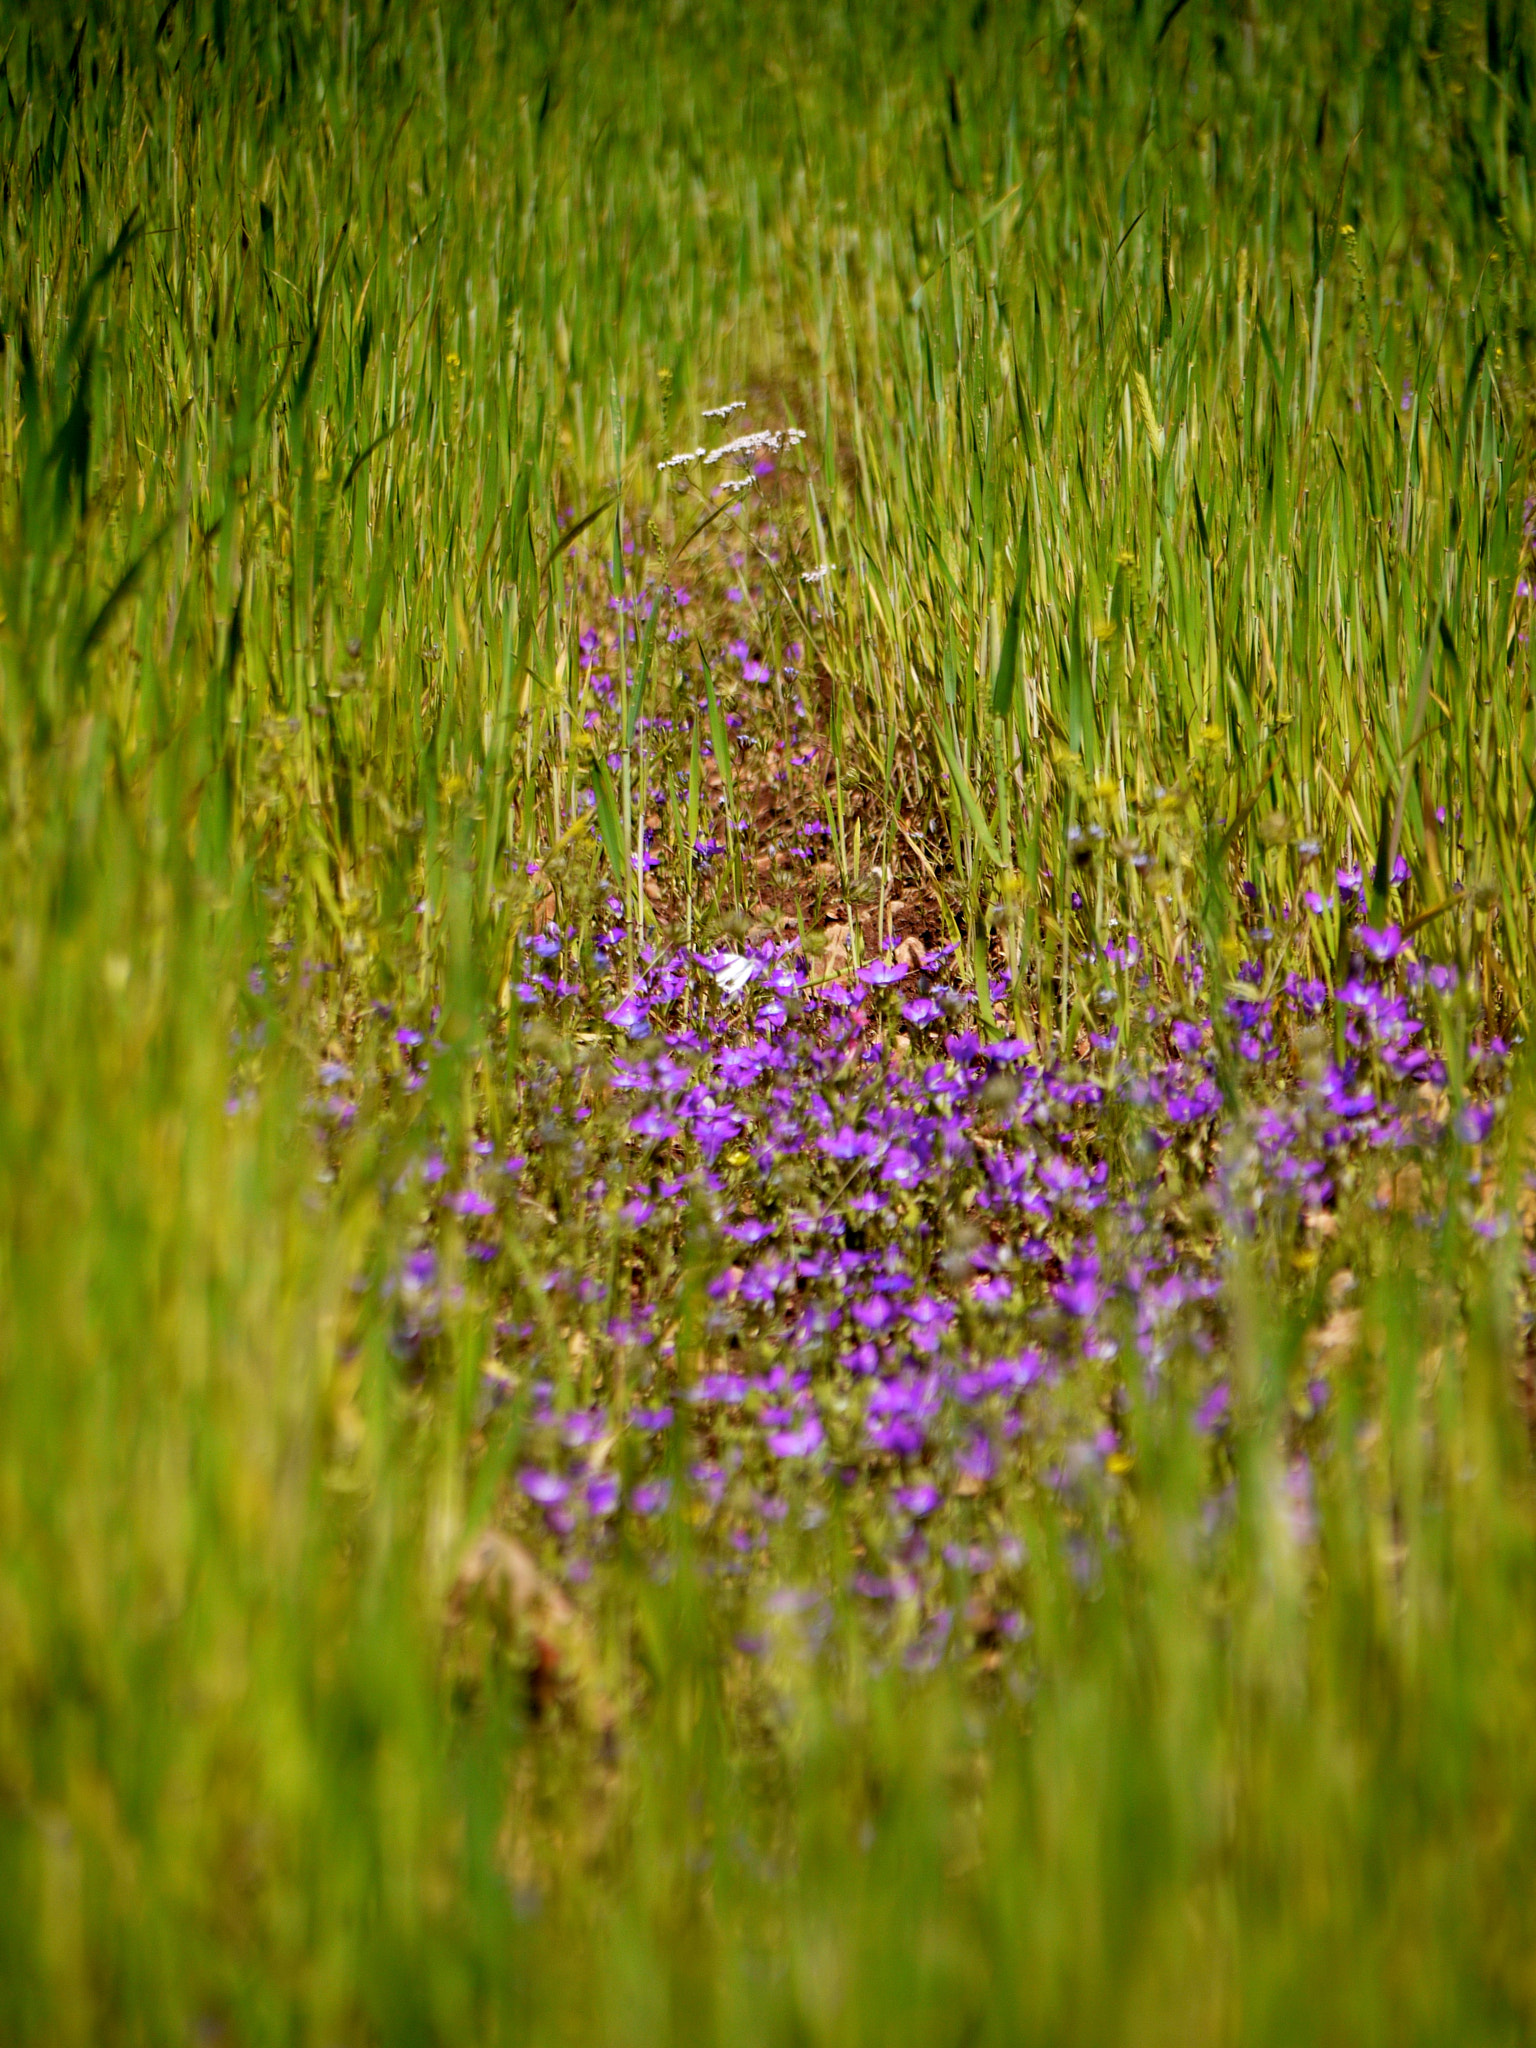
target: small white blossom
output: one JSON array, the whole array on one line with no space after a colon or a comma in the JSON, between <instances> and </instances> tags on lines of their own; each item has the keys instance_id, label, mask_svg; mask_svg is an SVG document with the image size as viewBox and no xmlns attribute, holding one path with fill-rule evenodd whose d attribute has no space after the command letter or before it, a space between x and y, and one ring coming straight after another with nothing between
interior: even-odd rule
<instances>
[{"instance_id":1,"label":"small white blossom","mask_svg":"<svg viewBox=\"0 0 1536 2048\"><path fill-rule=\"evenodd\" d=\"M677 468L699 461L711 466L725 460L741 460L760 453L778 453L782 448L798 445L807 438L803 430L791 427L783 429L765 429L744 435L712 449L700 448L676 454L657 464L658 470Z\"/></svg>"},{"instance_id":2,"label":"small white blossom","mask_svg":"<svg viewBox=\"0 0 1536 2048\"><path fill-rule=\"evenodd\" d=\"M744 410L747 402L743 400L734 400L716 407L704 409L701 416L705 419L721 419L728 418L737 411Z\"/></svg>"},{"instance_id":3,"label":"small white blossom","mask_svg":"<svg viewBox=\"0 0 1536 2048\"><path fill-rule=\"evenodd\" d=\"M747 986L761 971L762 962L742 955L728 954L718 958L718 963L711 970L718 985L727 996L734 997L741 995Z\"/></svg>"},{"instance_id":4,"label":"small white blossom","mask_svg":"<svg viewBox=\"0 0 1536 2048\"><path fill-rule=\"evenodd\" d=\"M804 430L792 427L780 430L768 429L744 435L711 450L705 456L703 460L712 465L726 459L741 459L760 452L775 453L785 446L794 446L805 440Z\"/></svg>"}]
</instances>

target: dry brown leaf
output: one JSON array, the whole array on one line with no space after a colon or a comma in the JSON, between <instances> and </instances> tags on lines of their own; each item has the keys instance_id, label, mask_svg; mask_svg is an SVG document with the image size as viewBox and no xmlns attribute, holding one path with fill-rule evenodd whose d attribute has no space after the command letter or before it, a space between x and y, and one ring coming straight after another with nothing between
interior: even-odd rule
<instances>
[{"instance_id":1,"label":"dry brown leaf","mask_svg":"<svg viewBox=\"0 0 1536 2048\"><path fill-rule=\"evenodd\" d=\"M615 1717L598 1681L597 1660L580 1615L560 1587L547 1576L522 1544L502 1531L487 1531L474 1542L463 1560L449 1599L449 1622L462 1626L477 1608L526 1665L531 1704L540 1714L558 1705L584 1725L600 1730L611 1729Z\"/></svg>"},{"instance_id":2,"label":"dry brown leaf","mask_svg":"<svg viewBox=\"0 0 1536 2048\"><path fill-rule=\"evenodd\" d=\"M828 978L834 978L843 973L848 965L851 939L851 928L845 924L834 924L827 927L824 935L825 947L822 964L822 974Z\"/></svg>"},{"instance_id":3,"label":"dry brown leaf","mask_svg":"<svg viewBox=\"0 0 1536 2048\"><path fill-rule=\"evenodd\" d=\"M1423 1172L1416 1163L1409 1163L1399 1169L1395 1177L1392 1192L1393 1205L1399 1212L1417 1216L1423 1205Z\"/></svg>"},{"instance_id":4,"label":"dry brown leaf","mask_svg":"<svg viewBox=\"0 0 1536 2048\"><path fill-rule=\"evenodd\" d=\"M1320 1356L1336 1355L1350 1351L1358 1342L1362 1320L1360 1311L1344 1309L1335 1312L1321 1327L1310 1334L1309 1342L1313 1350Z\"/></svg>"},{"instance_id":5,"label":"dry brown leaf","mask_svg":"<svg viewBox=\"0 0 1536 2048\"><path fill-rule=\"evenodd\" d=\"M527 1626L563 1629L573 1624L576 1614L565 1594L541 1570L525 1547L503 1532L487 1531L478 1538L466 1555L454 1584L454 1599L458 1602L479 1591L500 1607L513 1628Z\"/></svg>"}]
</instances>

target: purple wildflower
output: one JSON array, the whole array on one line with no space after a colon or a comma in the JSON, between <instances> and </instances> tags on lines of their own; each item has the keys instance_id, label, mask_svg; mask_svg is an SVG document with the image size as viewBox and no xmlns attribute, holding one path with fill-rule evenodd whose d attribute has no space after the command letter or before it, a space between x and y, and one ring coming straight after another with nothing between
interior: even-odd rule
<instances>
[{"instance_id":1,"label":"purple wildflower","mask_svg":"<svg viewBox=\"0 0 1536 2048\"><path fill-rule=\"evenodd\" d=\"M614 1475L606 1473L597 1473L588 1479L585 1491L588 1510L595 1518L605 1519L613 1514L618 1507L621 1495L620 1483Z\"/></svg>"},{"instance_id":2,"label":"purple wildflower","mask_svg":"<svg viewBox=\"0 0 1536 2048\"><path fill-rule=\"evenodd\" d=\"M922 1519L930 1515L939 1504L941 1497L937 1488L930 1483L924 1482L910 1486L897 1488L893 1491L892 1499L903 1512L915 1519Z\"/></svg>"},{"instance_id":3,"label":"purple wildflower","mask_svg":"<svg viewBox=\"0 0 1536 2048\"><path fill-rule=\"evenodd\" d=\"M888 961L875 961L860 969L857 978L865 985L876 988L891 987L905 980L909 971L906 965Z\"/></svg>"},{"instance_id":4,"label":"purple wildflower","mask_svg":"<svg viewBox=\"0 0 1536 2048\"><path fill-rule=\"evenodd\" d=\"M1230 1405L1230 1392L1225 1382L1218 1382L1210 1391L1195 1410L1194 1423L1197 1430L1205 1434L1215 1431L1226 1418Z\"/></svg>"},{"instance_id":5,"label":"purple wildflower","mask_svg":"<svg viewBox=\"0 0 1536 2048\"><path fill-rule=\"evenodd\" d=\"M529 1499L544 1507L554 1507L564 1502L569 1492L568 1483L557 1474L540 1468L525 1468L520 1474L520 1485Z\"/></svg>"},{"instance_id":6,"label":"purple wildflower","mask_svg":"<svg viewBox=\"0 0 1536 2048\"><path fill-rule=\"evenodd\" d=\"M1363 949L1371 959L1380 964L1387 964L1396 958L1402 947L1402 936L1400 928L1395 924L1390 924L1379 930L1363 925L1359 927L1356 935Z\"/></svg>"},{"instance_id":7,"label":"purple wildflower","mask_svg":"<svg viewBox=\"0 0 1536 2048\"><path fill-rule=\"evenodd\" d=\"M769 1449L777 1459L796 1459L812 1456L824 1443L824 1430L818 1417L813 1413L807 1413L795 1426L771 1432L767 1439Z\"/></svg>"},{"instance_id":8,"label":"purple wildflower","mask_svg":"<svg viewBox=\"0 0 1536 2048\"><path fill-rule=\"evenodd\" d=\"M606 1020L633 1038L645 1037L649 1026L649 1007L636 995L630 995L605 1014Z\"/></svg>"}]
</instances>

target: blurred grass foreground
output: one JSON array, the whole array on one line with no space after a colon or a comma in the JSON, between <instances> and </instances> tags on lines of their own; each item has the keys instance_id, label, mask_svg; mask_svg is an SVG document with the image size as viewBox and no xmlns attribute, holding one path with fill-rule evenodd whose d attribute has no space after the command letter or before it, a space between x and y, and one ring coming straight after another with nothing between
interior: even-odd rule
<instances>
[{"instance_id":1,"label":"blurred grass foreground","mask_svg":"<svg viewBox=\"0 0 1536 2048\"><path fill-rule=\"evenodd\" d=\"M0 2029L3 2042L1526 2042L1536 2036L1536 1578L1528 1011L1536 979L1536 726L1528 642L1536 431L1536 16L1517 0L749 7L128 1L9 10L0 27Z\"/></svg>"}]
</instances>

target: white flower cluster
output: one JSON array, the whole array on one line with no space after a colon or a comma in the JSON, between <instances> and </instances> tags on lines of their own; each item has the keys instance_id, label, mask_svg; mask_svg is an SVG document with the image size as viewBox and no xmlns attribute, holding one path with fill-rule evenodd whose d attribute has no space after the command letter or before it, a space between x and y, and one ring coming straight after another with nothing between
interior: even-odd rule
<instances>
[{"instance_id":1,"label":"white flower cluster","mask_svg":"<svg viewBox=\"0 0 1536 2048\"><path fill-rule=\"evenodd\" d=\"M777 453L783 448L798 445L807 438L803 430L792 427L783 429L766 429L744 435L713 449L702 447L676 454L658 463L658 470L663 471L687 466L695 462L713 465L726 460L741 460L760 453Z\"/></svg>"},{"instance_id":2,"label":"white flower cluster","mask_svg":"<svg viewBox=\"0 0 1536 2048\"><path fill-rule=\"evenodd\" d=\"M780 430L770 429L747 434L708 452L704 457L705 463L712 464L729 459L741 459L761 452L776 453L783 447L797 445L806 439L804 431L793 427Z\"/></svg>"},{"instance_id":3,"label":"white flower cluster","mask_svg":"<svg viewBox=\"0 0 1536 2048\"><path fill-rule=\"evenodd\" d=\"M717 407L703 409L702 415L703 419L724 419L745 408L747 403L744 399L728 402Z\"/></svg>"},{"instance_id":4,"label":"white flower cluster","mask_svg":"<svg viewBox=\"0 0 1536 2048\"><path fill-rule=\"evenodd\" d=\"M826 581L834 572L834 565L824 563L813 569L802 573L800 579L803 585L815 585Z\"/></svg>"}]
</instances>

